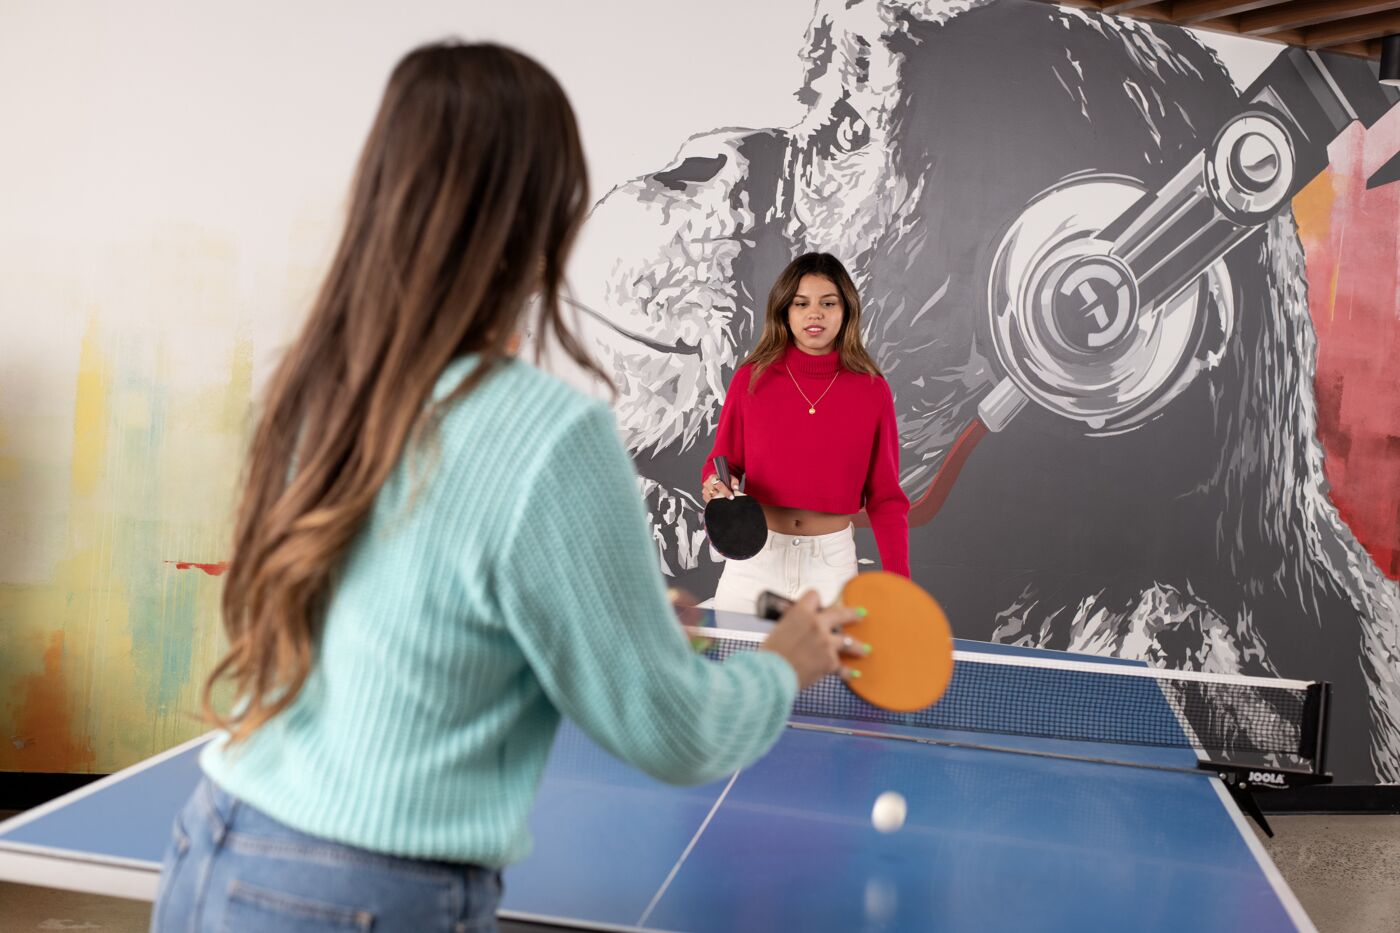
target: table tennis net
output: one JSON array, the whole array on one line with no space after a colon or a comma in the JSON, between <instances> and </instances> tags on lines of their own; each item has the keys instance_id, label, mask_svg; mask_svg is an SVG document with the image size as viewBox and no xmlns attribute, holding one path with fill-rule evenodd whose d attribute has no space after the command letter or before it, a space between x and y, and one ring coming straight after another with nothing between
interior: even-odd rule
<instances>
[{"instance_id":1,"label":"table tennis net","mask_svg":"<svg viewBox=\"0 0 1400 933\"><path fill-rule=\"evenodd\" d=\"M1322 685L1294 680L1163 670L1128 664L1077 661L958 651L950 685L939 703L911 713L888 712L862 701L833 675L799 693L793 715L835 718L926 728L1120 744L1191 748L1205 752L1213 760L1269 764L1274 767L1322 771ZM722 660L738 651L755 650L760 642L746 633L706 631L709 657Z\"/></svg>"}]
</instances>

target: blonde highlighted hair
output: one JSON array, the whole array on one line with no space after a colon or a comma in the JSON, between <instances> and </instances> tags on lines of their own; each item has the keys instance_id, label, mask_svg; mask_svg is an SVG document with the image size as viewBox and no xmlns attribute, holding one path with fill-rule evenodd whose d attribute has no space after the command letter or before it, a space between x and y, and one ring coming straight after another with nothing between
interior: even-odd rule
<instances>
[{"instance_id":1,"label":"blonde highlighted hair","mask_svg":"<svg viewBox=\"0 0 1400 933\"><path fill-rule=\"evenodd\" d=\"M842 263L833 255L826 253L806 253L792 260L780 274L771 289L768 299L763 330L754 349L742 363L751 366L750 391L754 389L762 372L782 358L794 338L788 318L788 311L795 298L803 276L812 275L828 279L836 287L843 305L843 320L835 340L842 366L854 372L882 376L881 371L864 346L860 326L862 309L861 302L853 281Z\"/></svg>"}]
</instances>

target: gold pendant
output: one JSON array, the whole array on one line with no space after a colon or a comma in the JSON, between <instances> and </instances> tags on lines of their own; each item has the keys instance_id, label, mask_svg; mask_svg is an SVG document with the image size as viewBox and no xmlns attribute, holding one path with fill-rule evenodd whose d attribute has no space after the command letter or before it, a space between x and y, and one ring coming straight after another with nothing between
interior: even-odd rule
<instances>
[{"instance_id":1,"label":"gold pendant","mask_svg":"<svg viewBox=\"0 0 1400 933\"><path fill-rule=\"evenodd\" d=\"M813 407L809 407L809 412L808 410L809 415L813 415L816 413L816 409Z\"/></svg>"}]
</instances>

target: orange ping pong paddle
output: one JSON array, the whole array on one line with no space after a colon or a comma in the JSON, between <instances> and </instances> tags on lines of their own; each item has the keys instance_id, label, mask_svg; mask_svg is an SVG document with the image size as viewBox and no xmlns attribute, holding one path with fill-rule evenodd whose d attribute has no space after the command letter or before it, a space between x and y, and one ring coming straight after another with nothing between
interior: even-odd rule
<instances>
[{"instance_id":1,"label":"orange ping pong paddle","mask_svg":"<svg viewBox=\"0 0 1400 933\"><path fill-rule=\"evenodd\" d=\"M859 674L844 682L857 696L877 707L896 712L910 712L925 708L940 700L950 682L954 665L951 629L943 609L927 591L903 576L886 572L868 572L857 575L845 584L838 602L843 606L865 608L866 616L843 627L843 633L872 647L869 656L862 658L843 658L843 664ZM759 596L757 615L776 621L793 601L769 592Z\"/></svg>"}]
</instances>

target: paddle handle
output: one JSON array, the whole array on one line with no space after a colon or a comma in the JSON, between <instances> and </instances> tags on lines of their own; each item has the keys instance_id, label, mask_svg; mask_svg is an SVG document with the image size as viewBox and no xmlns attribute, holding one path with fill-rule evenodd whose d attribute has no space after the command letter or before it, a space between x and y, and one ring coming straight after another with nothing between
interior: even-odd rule
<instances>
[{"instance_id":1,"label":"paddle handle","mask_svg":"<svg viewBox=\"0 0 1400 933\"><path fill-rule=\"evenodd\" d=\"M716 470L718 476L725 489L730 489L731 485L731 476L728 465L727 458L722 456L717 456L713 458L713 464Z\"/></svg>"},{"instance_id":2,"label":"paddle handle","mask_svg":"<svg viewBox=\"0 0 1400 933\"><path fill-rule=\"evenodd\" d=\"M777 621L793 605L793 601L770 591L765 591L758 598L756 602L756 614L760 617L770 621Z\"/></svg>"}]
</instances>

